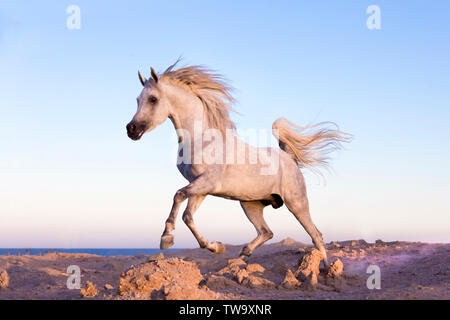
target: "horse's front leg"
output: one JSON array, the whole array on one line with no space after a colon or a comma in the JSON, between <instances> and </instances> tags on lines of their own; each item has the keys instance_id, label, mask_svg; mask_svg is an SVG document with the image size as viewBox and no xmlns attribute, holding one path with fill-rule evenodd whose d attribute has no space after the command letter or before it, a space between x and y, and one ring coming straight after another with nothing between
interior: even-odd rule
<instances>
[{"instance_id":1,"label":"horse's front leg","mask_svg":"<svg viewBox=\"0 0 450 320\"><path fill-rule=\"evenodd\" d=\"M219 242L215 242L209 243L199 232L197 228L194 223L193 215L203 201L206 195L195 195L190 197L189 198L188 203L186 208L183 214L183 220L191 231L198 242L200 247L205 248L215 253L219 254L223 254L226 250L223 244Z\"/></svg>"},{"instance_id":2,"label":"horse's front leg","mask_svg":"<svg viewBox=\"0 0 450 320\"><path fill-rule=\"evenodd\" d=\"M174 243L174 236L170 233L174 230L176 218L178 214L179 208L183 201L189 198L189 202L183 216L183 219L191 230L198 241L201 247L207 248L212 251L222 251L219 243L209 244L198 232L193 223L192 216L207 194L213 191L215 187L214 180L210 178L205 174L204 174L185 187L177 191L174 197L171 211L166 223L165 229L161 238L160 248L163 250L171 247Z\"/></svg>"},{"instance_id":3,"label":"horse's front leg","mask_svg":"<svg viewBox=\"0 0 450 320\"><path fill-rule=\"evenodd\" d=\"M173 200L173 204L169 216L166 221L165 225L165 229L161 237L160 249L163 250L170 248L174 243L174 237L171 233L175 228L175 223L181 203L186 199L186 197L183 192L179 192L183 189L179 189L176 193Z\"/></svg>"}]
</instances>

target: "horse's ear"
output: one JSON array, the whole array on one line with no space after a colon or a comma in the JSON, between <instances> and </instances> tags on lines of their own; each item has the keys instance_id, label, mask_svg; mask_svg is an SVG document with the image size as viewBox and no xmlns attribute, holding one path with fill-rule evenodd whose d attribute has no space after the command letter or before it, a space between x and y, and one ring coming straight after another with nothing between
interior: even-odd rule
<instances>
[{"instance_id":1,"label":"horse's ear","mask_svg":"<svg viewBox=\"0 0 450 320\"><path fill-rule=\"evenodd\" d=\"M143 86L145 86L145 84L147 80L146 81L145 77L142 76L138 70L138 76L140 81Z\"/></svg>"},{"instance_id":2,"label":"horse's ear","mask_svg":"<svg viewBox=\"0 0 450 320\"><path fill-rule=\"evenodd\" d=\"M151 68L151 76L152 78L155 82L156 83L158 82L158 78L159 79L157 74L153 68L151 66L150 70Z\"/></svg>"}]
</instances>

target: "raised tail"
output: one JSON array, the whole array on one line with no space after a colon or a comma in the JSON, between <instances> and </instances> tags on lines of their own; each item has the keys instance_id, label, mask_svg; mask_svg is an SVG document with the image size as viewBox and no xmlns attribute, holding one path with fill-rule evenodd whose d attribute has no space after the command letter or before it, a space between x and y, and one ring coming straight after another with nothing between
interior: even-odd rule
<instances>
[{"instance_id":1,"label":"raised tail","mask_svg":"<svg viewBox=\"0 0 450 320\"><path fill-rule=\"evenodd\" d=\"M334 151L342 148L342 142L350 142L353 136L337 129L337 125L331 122L323 122L313 125L304 127L298 126L284 118L279 118L273 123L272 128L274 136L278 139L280 148L290 155L300 168L305 167L315 172L320 174L318 167L329 167L329 159L328 154Z\"/></svg>"}]
</instances>

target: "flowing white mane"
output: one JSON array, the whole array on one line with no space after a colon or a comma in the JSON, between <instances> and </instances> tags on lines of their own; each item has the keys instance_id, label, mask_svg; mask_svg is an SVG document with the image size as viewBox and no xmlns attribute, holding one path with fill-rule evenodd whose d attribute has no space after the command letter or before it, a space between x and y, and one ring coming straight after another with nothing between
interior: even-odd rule
<instances>
[{"instance_id":1,"label":"flowing white mane","mask_svg":"<svg viewBox=\"0 0 450 320\"><path fill-rule=\"evenodd\" d=\"M234 110L230 105L236 101L231 94L232 88L226 82L223 75L215 74L210 70L202 66L190 66L181 68L174 70L178 61L165 70L161 76L161 80L180 86L186 89L196 96L202 101L208 121L209 127L218 129L223 132L227 129L235 129L235 125L229 116L229 112Z\"/></svg>"}]
</instances>

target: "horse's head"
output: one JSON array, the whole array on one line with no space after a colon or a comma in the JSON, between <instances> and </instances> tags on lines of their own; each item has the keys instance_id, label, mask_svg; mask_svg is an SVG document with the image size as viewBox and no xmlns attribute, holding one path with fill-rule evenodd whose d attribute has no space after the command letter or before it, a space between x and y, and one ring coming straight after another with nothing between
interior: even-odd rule
<instances>
[{"instance_id":1,"label":"horse's head","mask_svg":"<svg viewBox=\"0 0 450 320\"><path fill-rule=\"evenodd\" d=\"M139 79L144 88L143 89L137 99L137 105L138 103L137 111L130 123L126 126L128 137L134 140L139 140L144 133L152 130L156 127L164 122L169 117L169 103L167 99L163 94L161 86L159 82L159 78L155 71L151 67L151 78L146 79L138 72Z\"/></svg>"}]
</instances>

